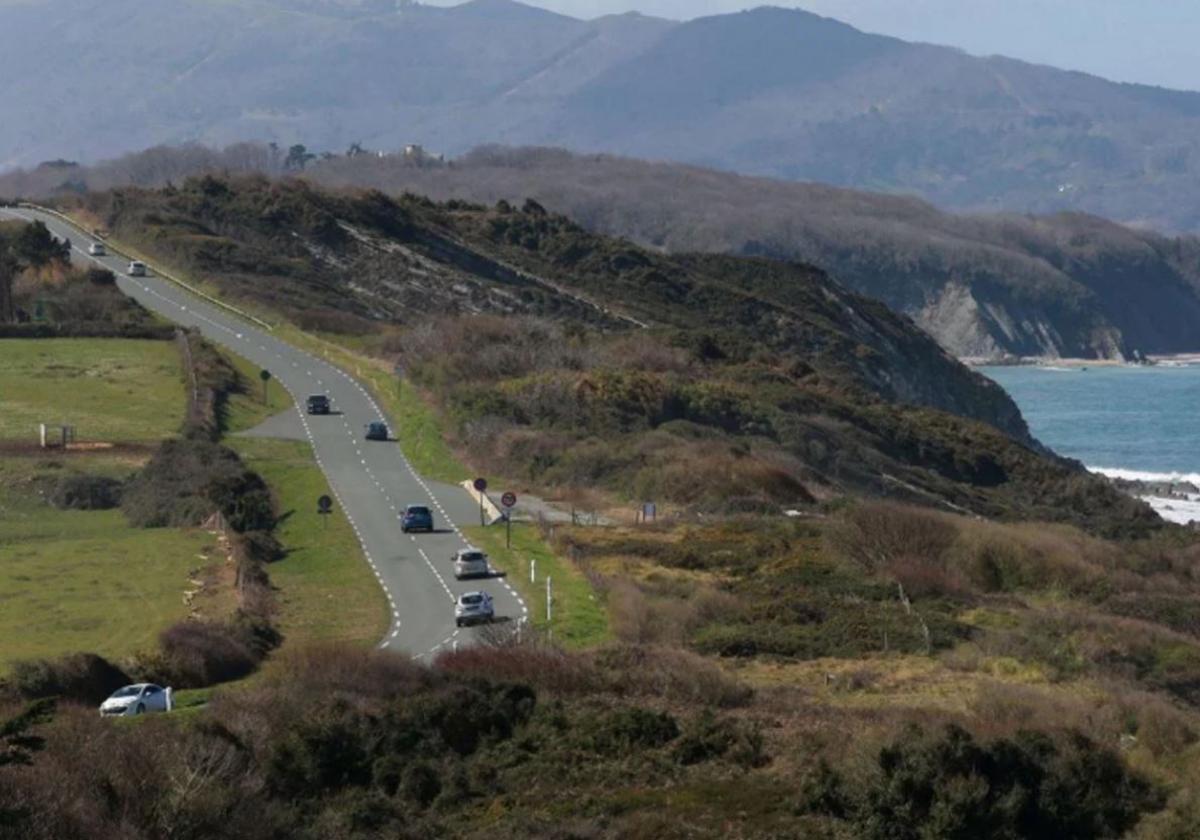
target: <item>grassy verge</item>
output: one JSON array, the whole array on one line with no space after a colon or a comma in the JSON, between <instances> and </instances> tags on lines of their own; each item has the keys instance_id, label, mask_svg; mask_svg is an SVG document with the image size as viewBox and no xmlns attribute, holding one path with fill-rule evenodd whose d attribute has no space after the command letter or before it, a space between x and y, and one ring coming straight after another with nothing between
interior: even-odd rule
<instances>
[{"instance_id":1,"label":"grassy verge","mask_svg":"<svg viewBox=\"0 0 1200 840\"><path fill-rule=\"evenodd\" d=\"M524 523L513 523L511 548L505 548L505 530L501 525L485 528L475 527L463 529L471 542L488 553L496 566L508 573L509 580L525 600L531 611L531 620L536 628L547 630L555 641L569 648L581 648L599 644L611 639L607 610L585 576L570 562L555 555L541 538L536 526ZM546 577L552 580L552 620L546 621ZM531 566L536 574L535 580L531 580Z\"/></svg>"},{"instance_id":2,"label":"grassy verge","mask_svg":"<svg viewBox=\"0 0 1200 840\"><path fill-rule=\"evenodd\" d=\"M241 438L226 440L274 490L282 519L276 533L288 552L285 558L269 567L272 583L276 588L280 610L278 622L287 646L317 641L341 641L373 644L382 638L390 621L385 596L366 562L349 523L339 509L324 519L316 514L316 499L331 492L322 472L314 462L310 446L304 442Z\"/></svg>"},{"instance_id":3,"label":"grassy verge","mask_svg":"<svg viewBox=\"0 0 1200 840\"><path fill-rule=\"evenodd\" d=\"M268 381L266 388L266 401L263 400L264 389L260 377L260 369L246 359L231 353L224 353L238 372L245 388L244 392L233 396L227 403L224 425L226 433L236 433L254 428L269 418L290 408L294 405L289 395L282 385L273 379Z\"/></svg>"},{"instance_id":4,"label":"grassy verge","mask_svg":"<svg viewBox=\"0 0 1200 840\"><path fill-rule=\"evenodd\" d=\"M136 442L156 441L177 434L186 406L181 363L176 347L169 342L119 339L0 339L0 394L4 400L0 418L0 438L35 440L39 422L74 425L81 440Z\"/></svg>"}]
</instances>

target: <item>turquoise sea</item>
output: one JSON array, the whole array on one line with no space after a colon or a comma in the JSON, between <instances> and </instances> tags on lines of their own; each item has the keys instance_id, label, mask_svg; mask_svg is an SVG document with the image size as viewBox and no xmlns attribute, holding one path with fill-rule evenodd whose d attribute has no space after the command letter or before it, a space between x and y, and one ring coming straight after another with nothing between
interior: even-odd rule
<instances>
[{"instance_id":1,"label":"turquoise sea","mask_svg":"<svg viewBox=\"0 0 1200 840\"><path fill-rule=\"evenodd\" d=\"M1148 367L991 367L978 369L1005 388L1021 409L1035 437L1063 455L1080 460L1089 467L1138 479L1172 475L1199 483L1200 475L1200 365L1160 366Z\"/></svg>"}]
</instances>

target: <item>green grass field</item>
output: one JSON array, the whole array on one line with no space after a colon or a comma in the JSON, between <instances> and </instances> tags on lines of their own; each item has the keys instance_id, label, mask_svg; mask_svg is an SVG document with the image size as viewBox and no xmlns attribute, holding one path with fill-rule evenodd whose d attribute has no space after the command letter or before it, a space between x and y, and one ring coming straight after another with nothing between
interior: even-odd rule
<instances>
[{"instance_id":1,"label":"green grass field","mask_svg":"<svg viewBox=\"0 0 1200 840\"><path fill-rule=\"evenodd\" d=\"M56 656L75 651L95 652L115 659L152 646L159 631L188 614L183 599L191 572L211 564L202 557L218 558L213 537L200 531L168 529L143 530L128 527L120 511L60 511L10 492L0 495L0 640L0 672L19 659ZM7 467L0 470L0 479L12 472Z\"/></svg>"},{"instance_id":2,"label":"green grass field","mask_svg":"<svg viewBox=\"0 0 1200 840\"><path fill-rule=\"evenodd\" d=\"M74 425L79 441L155 442L178 433L186 407L179 352L171 342L115 339L0 339L0 439L27 439L35 442L39 423Z\"/></svg>"},{"instance_id":3,"label":"green grass field","mask_svg":"<svg viewBox=\"0 0 1200 840\"><path fill-rule=\"evenodd\" d=\"M511 548L505 548L505 528L501 525L463 528L471 543L487 552L494 564L508 574L508 579L519 592L530 608L531 620L536 628L549 632L553 640L569 648L583 648L603 643L611 638L607 610L585 576L570 562L556 556L543 541L535 525L524 523L513 523ZM552 579L553 608L551 622L546 621L546 576ZM530 581L530 570L535 563L536 580Z\"/></svg>"},{"instance_id":4,"label":"green grass field","mask_svg":"<svg viewBox=\"0 0 1200 840\"><path fill-rule=\"evenodd\" d=\"M271 565L268 570L280 605L279 624L287 645L315 641L348 641L374 645L383 637L390 621L385 596L364 558L351 527L342 512L336 509L325 524L316 512L316 499L331 492L323 475L315 463L308 443L250 438L232 438L225 442L239 452L251 468L260 473L273 489L283 519L276 534L288 550L286 558Z\"/></svg>"}]
</instances>

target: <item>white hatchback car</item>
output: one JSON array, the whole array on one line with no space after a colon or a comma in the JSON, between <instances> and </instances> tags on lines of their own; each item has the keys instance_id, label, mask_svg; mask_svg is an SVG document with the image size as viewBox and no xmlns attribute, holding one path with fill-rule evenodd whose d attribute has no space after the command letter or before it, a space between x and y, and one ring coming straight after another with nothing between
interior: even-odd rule
<instances>
[{"instance_id":1,"label":"white hatchback car","mask_svg":"<svg viewBox=\"0 0 1200 840\"><path fill-rule=\"evenodd\" d=\"M129 263L128 270L128 275L134 277L143 277L147 275L147 268L144 262L134 260Z\"/></svg>"},{"instance_id":2,"label":"white hatchback car","mask_svg":"<svg viewBox=\"0 0 1200 840\"><path fill-rule=\"evenodd\" d=\"M173 710L173 690L153 684L135 684L119 689L100 705L100 715L105 717L118 716L134 716L154 712L167 712Z\"/></svg>"},{"instance_id":3,"label":"white hatchback car","mask_svg":"<svg viewBox=\"0 0 1200 840\"><path fill-rule=\"evenodd\" d=\"M455 618L457 627L478 623L489 623L495 618L493 600L490 594L486 592L470 592L462 594L458 597L455 608Z\"/></svg>"},{"instance_id":4,"label":"white hatchback car","mask_svg":"<svg viewBox=\"0 0 1200 840\"><path fill-rule=\"evenodd\" d=\"M469 548L460 550L454 555L454 574L457 580L463 580L471 578L487 577L491 574L487 554L477 549Z\"/></svg>"},{"instance_id":5,"label":"white hatchback car","mask_svg":"<svg viewBox=\"0 0 1200 840\"><path fill-rule=\"evenodd\" d=\"M99 242L92 242L88 247L88 254L95 257L107 256L106 248L104 244Z\"/></svg>"}]
</instances>

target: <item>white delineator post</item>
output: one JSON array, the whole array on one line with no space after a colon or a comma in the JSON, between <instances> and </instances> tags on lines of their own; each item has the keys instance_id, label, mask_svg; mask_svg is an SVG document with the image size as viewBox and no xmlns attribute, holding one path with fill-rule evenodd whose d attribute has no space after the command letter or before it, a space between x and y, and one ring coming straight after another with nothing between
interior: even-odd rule
<instances>
[{"instance_id":1,"label":"white delineator post","mask_svg":"<svg viewBox=\"0 0 1200 840\"><path fill-rule=\"evenodd\" d=\"M536 558L531 558L530 565L530 583L536 583Z\"/></svg>"},{"instance_id":2,"label":"white delineator post","mask_svg":"<svg viewBox=\"0 0 1200 840\"><path fill-rule=\"evenodd\" d=\"M546 579L546 616L548 624L552 618L552 586L551 579L548 575Z\"/></svg>"}]
</instances>

